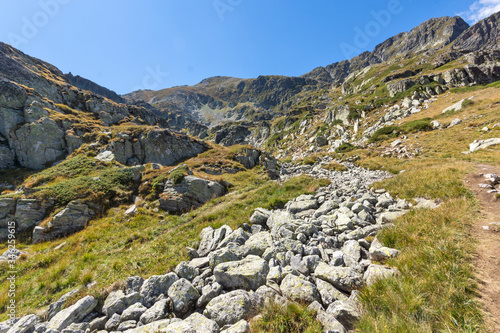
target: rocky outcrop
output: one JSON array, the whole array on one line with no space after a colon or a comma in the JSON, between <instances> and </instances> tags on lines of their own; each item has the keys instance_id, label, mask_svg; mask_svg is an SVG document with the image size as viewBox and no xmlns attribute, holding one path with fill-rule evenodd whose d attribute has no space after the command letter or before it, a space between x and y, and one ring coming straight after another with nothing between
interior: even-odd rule
<instances>
[{"instance_id":1,"label":"rocky outcrop","mask_svg":"<svg viewBox=\"0 0 500 333\"><path fill-rule=\"evenodd\" d=\"M117 103L125 103L126 100L114 92L93 82L78 75L74 76L71 72L63 75L70 84L83 90L87 90L92 92L96 94L107 98Z\"/></svg>"},{"instance_id":2,"label":"rocky outcrop","mask_svg":"<svg viewBox=\"0 0 500 333\"><path fill-rule=\"evenodd\" d=\"M207 145L203 141L196 140L184 135L174 133L167 129L157 130L151 130L144 133L133 133L131 132L118 134L116 139L107 146L103 151L109 151L113 153L115 160L125 165L139 165L149 163L155 163L163 165L172 165L181 160L195 156L207 149Z\"/></svg>"},{"instance_id":3,"label":"rocky outcrop","mask_svg":"<svg viewBox=\"0 0 500 333\"><path fill-rule=\"evenodd\" d=\"M325 123L332 123L336 121L340 121L344 125L349 125L351 121L352 120L350 116L351 112L350 107L347 105L342 105L326 112L325 119Z\"/></svg>"},{"instance_id":4,"label":"rocky outcrop","mask_svg":"<svg viewBox=\"0 0 500 333\"><path fill-rule=\"evenodd\" d=\"M2 198L0 200L0 242L5 241L7 238L9 233L8 228L13 224L15 225L16 233L22 233L30 230L44 219L47 214L54 205L52 200L45 201L36 199L24 199Z\"/></svg>"},{"instance_id":5,"label":"rocky outcrop","mask_svg":"<svg viewBox=\"0 0 500 333\"><path fill-rule=\"evenodd\" d=\"M165 128L166 122L156 116L153 110L131 105L118 104L107 99L79 89L69 84L61 72L53 66L37 59L28 56L6 44L0 43L0 89L3 93L0 97L0 168L7 168L17 166L34 169L42 169L64 158L84 143L83 136L90 132L102 131L102 126L113 126L125 121L141 125L157 125Z\"/></svg>"},{"instance_id":6,"label":"rocky outcrop","mask_svg":"<svg viewBox=\"0 0 500 333\"><path fill-rule=\"evenodd\" d=\"M244 149L232 158L240 163L247 169L251 169L258 165L261 165L271 179L277 179L279 174L278 167L278 162L276 158L271 154L261 150L253 149Z\"/></svg>"},{"instance_id":7,"label":"rocky outcrop","mask_svg":"<svg viewBox=\"0 0 500 333\"><path fill-rule=\"evenodd\" d=\"M68 204L65 209L55 215L51 221L49 221L47 225L43 227L37 226L33 231L33 236L32 240L34 244L69 235L84 229L93 216L97 213L86 204L78 201L73 201Z\"/></svg>"},{"instance_id":8,"label":"rocky outcrop","mask_svg":"<svg viewBox=\"0 0 500 333\"><path fill-rule=\"evenodd\" d=\"M476 140L472 143L470 145L470 152L474 152L478 150L484 149L488 147L493 146L500 144L500 138L490 138L492 139L482 140Z\"/></svg>"},{"instance_id":9,"label":"rocky outcrop","mask_svg":"<svg viewBox=\"0 0 500 333\"><path fill-rule=\"evenodd\" d=\"M205 203L214 198L220 197L226 193L226 188L222 185L216 182L192 176L185 176L180 183L175 184L173 180L168 180L160 197L160 208L167 211L175 213L184 212L188 211L194 208L198 208Z\"/></svg>"},{"instance_id":10,"label":"rocky outcrop","mask_svg":"<svg viewBox=\"0 0 500 333\"><path fill-rule=\"evenodd\" d=\"M387 88L391 97L393 97L397 94L401 92L403 92L409 89L416 84L415 83L414 81L410 79L405 79L393 83L389 83L387 84Z\"/></svg>"},{"instance_id":11,"label":"rocky outcrop","mask_svg":"<svg viewBox=\"0 0 500 333\"><path fill-rule=\"evenodd\" d=\"M491 50L500 48L500 12L498 12L478 22L463 32L454 42L452 48L455 50L465 53L483 50Z\"/></svg>"}]
</instances>

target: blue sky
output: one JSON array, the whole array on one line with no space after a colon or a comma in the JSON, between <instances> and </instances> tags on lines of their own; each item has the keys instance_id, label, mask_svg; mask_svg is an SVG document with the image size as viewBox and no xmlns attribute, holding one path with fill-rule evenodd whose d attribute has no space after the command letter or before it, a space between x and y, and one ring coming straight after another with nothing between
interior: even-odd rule
<instances>
[{"instance_id":1,"label":"blue sky","mask_svg":"<svg viewBox=\"0 0 500 333\"><path fill-rule=\"evenodd\" d=\"M298 76L311 70L352 56L359 51L372 50L375 45L400 32L409 30L431 17L460 15L470 23L500 9L500 0L353 0L349 1L329 0L145 0L141 1L107 0L0 0L0 41L13 45L26 53L51 63L62 70L88 78L121 94L138 89L157 89L186 84L192 85L209 76L223 75L247 78L271 74Z\"/></svg>"}]
</instances>

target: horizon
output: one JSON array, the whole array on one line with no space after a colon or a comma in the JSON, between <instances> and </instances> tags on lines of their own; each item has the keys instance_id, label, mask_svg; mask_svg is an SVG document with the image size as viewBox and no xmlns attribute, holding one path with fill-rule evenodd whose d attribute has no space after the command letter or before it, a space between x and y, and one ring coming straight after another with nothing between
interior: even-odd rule
<instances>
[{"instance_id":1,"label":"horizon","mask_svg":"<svg viewBox=\"0 0 500 333\"><path fill-rule=\"evenodd\" d=\"M174 87L195 85L209 77L224 76L246 79L266 75L300 76L318 67L349 59L365 51L372 51L376 45L401 32L409 31L429 19L446 16L460 16L470 25L500 10L500 0L463 0L453 1L427 0L423 2L392 0L376 4L363 0L360 4L323 2L321 6L293 2L281 7L279 0L269 4L262 1L249 2L242 0L216 0L199 5L151 0L145 5L123 4L115 0L103 4L93 0L80 4L73 0L42 0L29 3L4 3L0 18L0 40L32 56L54 65L63 72L83 77L122 95L138 90L159 90ZM422 6L426 1L430 6Z\"/></svg>"}]
</instances>

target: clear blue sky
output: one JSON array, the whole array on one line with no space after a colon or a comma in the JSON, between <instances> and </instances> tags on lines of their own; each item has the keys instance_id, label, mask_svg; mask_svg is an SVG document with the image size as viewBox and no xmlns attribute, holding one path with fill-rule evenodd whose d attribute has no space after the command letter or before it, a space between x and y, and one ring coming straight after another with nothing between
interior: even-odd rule
<instances>
[{"instance_id":1,"label":"clear blue sky","mask_svg":"<svg viewBox=\"0 0 500 333\"><path fill-rule=\"evenodd\" d=\"M0 41L16 46L25 53L49 62L66 72L80 75L122 94L140 88L160 89L177 85L195 84L207 77L221 75L246 78L270 74L299 76L318 66L324 66L352 55L343 50L347 46L361 50L372 50L374 46L389 37L403 31L407 31L431 17L462 15L470 23L480 16L498 9L500 0L353 0L349 1L331 0L147 0L139 1L107 0L0 0ZM377 22L372 13L390 9L397 9ZM355 39L357 31L367 29L371 35L360 41ZM472 11L469 7L475 3Z\"/></svg>"}]
</instances>

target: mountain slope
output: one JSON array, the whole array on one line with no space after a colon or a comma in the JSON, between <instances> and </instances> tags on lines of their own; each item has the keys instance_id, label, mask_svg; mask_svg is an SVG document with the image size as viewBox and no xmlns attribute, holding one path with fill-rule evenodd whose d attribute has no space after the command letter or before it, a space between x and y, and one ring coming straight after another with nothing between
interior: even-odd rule
<instances>
[{"instance_id":1,"label":"mountain slope","mask_svg":"<svg viewBox=\"0 0 500 333\"><path fill-rule=\"evenodd\" d=\"M63 75L70 84L83 90L87 90L99 95L107 98L117 103L125 103L126 101L121 97L113 91L108 89L80 76L74 76L71 72Z\"/></svg>"},{"instance_id":2,"label":"mountain slope","mask_svg":"<svg viewBox=\"0 0 500 333\"><path fill-rule=\"evenodd\" d=\"M350 74L371 65L395 59L401 57L405 57L423 52L435 51L440 49L451 43L470 26L460 17L442 17L431 19L423 23L409 32L404 32L390 38L376 46L372 52L365 52L358 56L351 59L332 64L325 67L319 67L310 72L302 75L307 78L327 80L327 82L337 85L341 84L346 77Z\"/></svg>"},{"instance_id":3,"label":"mountain slope","mask_svg":"<svg viewBox=\"0 0 500 333\"><path fill-rule=\"evenodd\" d=\"M478 22L467 30L457 38L453 45L453 49L463 52L470 52L482 50L492 50L500 48L500 11Z\"/></svg>"},{"instance_id":4,"label":"mountain slope","mask_svg":"<svg viewBox=\"0 0 500 333\"><path fill-rule=\"evenodd\" d=\"M299 78L272 76L262 76L255 79L241 79L226 77L215 77L204 80L197 85L177 87L156 91L143 91L133 92L124 96L128 101L140 101L149 103L174 127L188 129L196 122L212 127L225 122L244 121L269 121L285 115L315 94L323 94L322 90L329 89L333 85L341 85L349 75L368 66L401 58L406 58L422 52L432 53L446 47L470 26L459 17L443 17L429 20L408 32L401 33L378 45L373 52L365 52L355 58L315 69ZM191 132L197 136L200 132ZM265 128L271 126L264 123Z\"/></svg>"},{"instance_id":5,"label":"mountain slope","mask_svg":"<svg viewBox=\"0 0 500 333\"><path fill-rule=\"evenodd\" d=\"M168 127L165 120L156 116L153 110L133 105L118 104L92 92L80 89L70 84L64 75L54 66L25 54L6 44L0 43L0 89L2 93L0 100L0 169L18 166L33 169L42 169L61 160L85 144L90 144L105 133L110 138L93 147L103 149L102 143L115 139L117 134L135 126L147 126L138 132L157 131L161 139L170 140L176 136L164 134L169 131L159 129ZM127 160L140 162L151 158L144 156L145 149L135 148L126 150ZM192 139L181 136L187 148ZM158 155L158 162L162 163L169 159ZM173 155L185 157L180 151ZM132 131L130 137L136 137Z\"/></svg>"}]
</instances>

